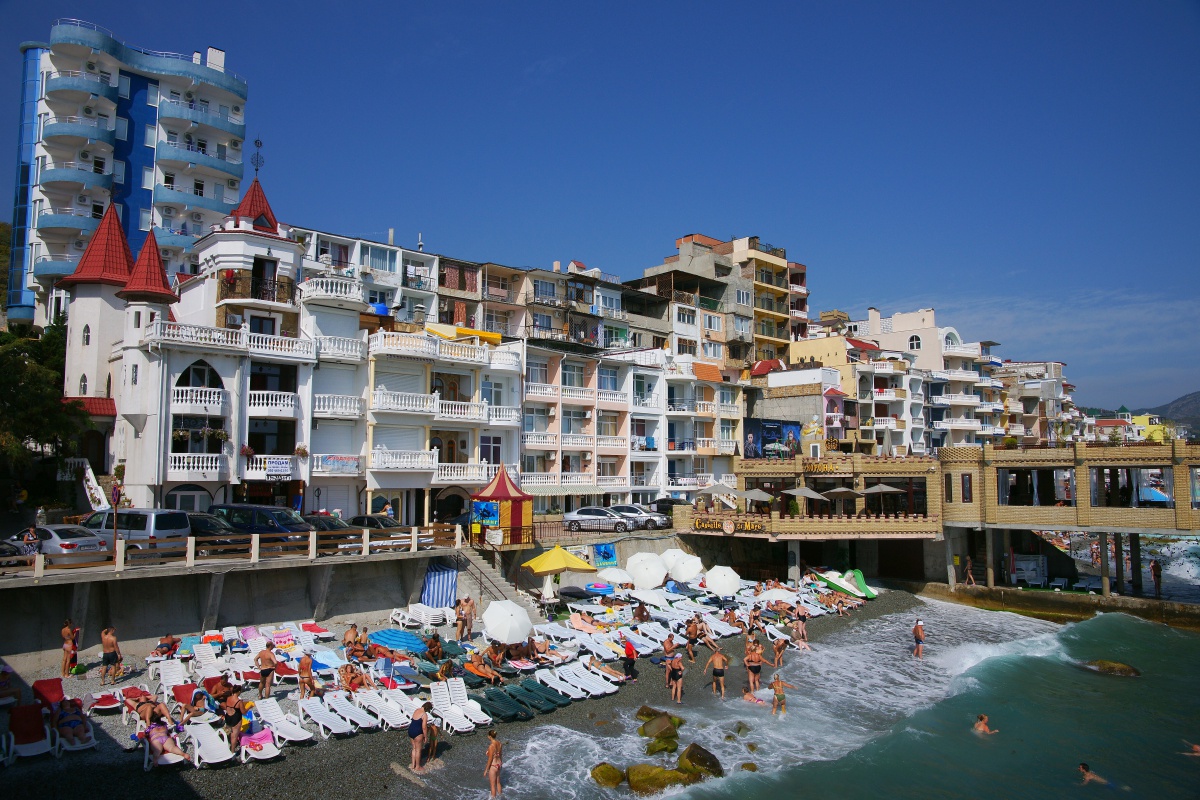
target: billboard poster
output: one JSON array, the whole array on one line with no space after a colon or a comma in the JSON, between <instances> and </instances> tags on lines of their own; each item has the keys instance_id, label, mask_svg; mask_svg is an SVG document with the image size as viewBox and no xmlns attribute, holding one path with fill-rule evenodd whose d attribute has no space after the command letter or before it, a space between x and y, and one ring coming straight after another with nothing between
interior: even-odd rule
<instances>
[{"instance_id":1,"label":"billboard poster","mask_svg":"<svg viewBox=\"0 0 1200 800\"><path fill-rule=\"evenodd\" d=\"M573 555L590 564L594 561L592 557L593 550L592 546L584 545L578 546L571 546L563 548Z\"/></svg>"},{"instance_id":2,"label":"billboard poster","mask_svg":"<svg viewBox=\"0 0 1200 800\"><path fill-rule=\"evenodd\" d=\"M618 563L614 544L596 544L592 546L593 552L592 565L599 569L609 567L616 567Z\"/></svg>"},{"instance_id":3,"label":"billboard poster","mask_svg":"<svg viewBox=\"0 0 1200 800\"><path fill-rule=\"evenodd\" d=\"M490 527L499 527L500 523L499 514L499 503L496 501L472 501L472 522Z\"/></svg>"}]
</instances>

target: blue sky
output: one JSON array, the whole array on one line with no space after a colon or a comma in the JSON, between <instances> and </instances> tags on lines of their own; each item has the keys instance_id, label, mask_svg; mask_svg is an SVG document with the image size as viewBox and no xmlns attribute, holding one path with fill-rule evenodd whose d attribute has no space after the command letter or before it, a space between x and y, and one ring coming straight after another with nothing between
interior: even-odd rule
<instances>
[{"instance_id":1,"label":"blue sky","mask_svg":"<svg viewBox=\"0 0 1200 800\"><path fill-rule=\"evenodd\" d=\"M257 3L228 12L200 6L165 11L160 3L0 2L0 202L11 207L20 41L45 39L54 18L71 15L105 25L130 44L161 50L227 49L227 66L250 80L249 132L265 140L263 181L278 215L286 221L379 238L392 226L405 245L422 233L428 250L521 266L576 259L629 278L662 261L680 234L759 235L808 265L813 309L843 308L858 317L871 304L888 313L930 305L968 337L999 340L1006 358L1063 360L1083 403L1155 405L1200 388L1196 312L1200 283L1200 6L1196 2L618 3Z\"/></svg>"}]
</instances>

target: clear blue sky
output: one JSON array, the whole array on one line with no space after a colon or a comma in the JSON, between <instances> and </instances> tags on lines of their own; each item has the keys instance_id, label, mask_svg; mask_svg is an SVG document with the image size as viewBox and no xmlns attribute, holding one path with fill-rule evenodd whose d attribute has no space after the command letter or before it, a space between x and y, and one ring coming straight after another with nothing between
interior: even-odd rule
<instances>
[{"instance_id":1,"label":"clear blue sky","mask_svg":"<svg viewBox=\"0 0 1200 800\"><path fill-rule=\"evenodd\" d=\"M1007 358L1062 359L1084 403L1154 405L1199 388L1197 313L1200 285L1200 13L1197 2L613 3L262 3L229 7L120 3L0 2L0 202L10 207L21 40L47 39L53 18L70 15L105 25L131 44L163 50L227 49L227 66L249 79L248 130L265 141L263 181L277 214L286 221L379 238L394 226L399 243L414 244L419 230L431 251L522 266L575 259L630 278L670 253L680 234L759 235L809 266L813 310L839 307L858 317L871 304L887 313L930 305L968 337L998 339Z\"/></svg>"}]
</instances>

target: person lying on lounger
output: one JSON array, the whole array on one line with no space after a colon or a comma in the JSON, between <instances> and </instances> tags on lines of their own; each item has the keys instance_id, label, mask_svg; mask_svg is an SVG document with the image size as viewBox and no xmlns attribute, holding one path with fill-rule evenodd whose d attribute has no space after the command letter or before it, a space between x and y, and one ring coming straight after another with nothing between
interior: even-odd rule
<instances>
[{"instance_id":1,"label":"person lying on lounger","mask_svg":"<svg viewBox=\"0 0 1200 800\"><path fill-rule=\"evenodd\" d=\"M733 608L728 608L722 619L723 622L736 628L743 634L746 632L746 624L738 618L736 610Z\"/></svg>"},{"instance_id":2,"label":"person lying on lounger","mask_svg":"<svg viewBox=\"0 0 1200 800\"><path fill-rule=\"evenodd\" d=\"M161 638L156 646L148 656L155 657L165 658L170 656L178 647L182 640L169 634Z\"/></svg>"},{"instance_id":3,"label":"person lying on lounger","mask_svg":"<svg viewBox=\"0 0 1200 800\"><path fill-rule=\"evenodd\" d=\"M191 703L181 703L178 710L181 716L180 725L185 724L194 718L202 717L210 711L218 707L217 701L203 689L198 688L192 692Z\"/></svg>"},{"instance_id":4,"label":"person lying on lounger","mask_svg":"<svg viewBox=\"0 0 1200 800\"><path fill-rule=\"evenodd\" d=\"M594 656L589 656L588 664L589 668L599 671L612 680L621 682L627 679L623 673L613 668L606 665Z\"/></svg>"},{"instance_id":5,"label":"person lying on lounger","mask_svg":"<svg viewBox=\"0 0 1200 800\"><path fill-rule=\"evenodd\" d=\"M186 753L179 746L173 737L169 728L163 724L155 723L147 727L146 731L139 735L149 743L152 757L152 764L156 763L164 754L169 753L179 756L185 760L190 760Z\"/></svg>"},{"instance_id":6,"label":"person lying on lounger","mask_svg":"<svg viewBox=\"0 0 1200 800\"><path fill-rule=\"evenodd\" d=\"M374 684L369 675L367 675L359 668L352 664L346 664L339 668L338 673L341 684L343 688L352 693L369 688L374 688Z\"/></svg>"},{"instance_id":7,"label":"person lying on lounger","mask_svg":"<svg viewBox=\"0 0 1200 800\"><path fill-rule=\"evenodd\" d=\"M157 719L165 720L170 725L176 725L167 706L152 696L143 695L135 698L126 698L125 703L126 707L148 726L154 724Z\"/></svg>"},{"instance_id":8,"label":"person lying on lounger","mask_svg":"<svg viewBox=\"0 0 1200 800\"><path fill-rule=\"evenodd\" d=\"M505 649L497 642L492 642L484 653L491 664L498 667L502 664L505 658Z\"/></svg>"},{"instance_id":9,"label":"person lying on lounger","mask_svg":"<svg viewBox=\"0 0 1200 800\"><path fill-rule=\"evenodd\" d=\"M81 700L77 698L67 698L62 701L53 721L53 726L57 731L60 738L70 746L85 744L92 740L87 728Z\"/></svg>"},{"instance_id":10,"label":"person lying on lounger","mask_svg":"<svg viewBox=\"0 0 1200 800\"><path fill-rule=\"evenodd\" d=\"M651 616L649 611L644 603L639 603L639 604L633 613L633 621L639 623L651 621Z\"/></svg>"},{"instance_id":11,"label":"person lying on lounger","mask_svg":"<svg viewBox=\"0 0 1200 800\"><path fill-rule=\"evenodd\" d=\"M217 681L211 688L209 692L218 704L223 704L231 696L236 696L239 690L230 683L227 676L222 674Z\"/></svg>"},{"instance_id":12,"label":"person lying on lounger","mask_svg":"<svg viewBox=\"0 0 1200 800\"><path fill-rule=\"evenodd\" d=\"M483 656L477 652L471 655L469 670L476 675L485 679L494 684L498 684L502 683L502 678L495 670L484 661Z\"/></svg>"}]
</instances>

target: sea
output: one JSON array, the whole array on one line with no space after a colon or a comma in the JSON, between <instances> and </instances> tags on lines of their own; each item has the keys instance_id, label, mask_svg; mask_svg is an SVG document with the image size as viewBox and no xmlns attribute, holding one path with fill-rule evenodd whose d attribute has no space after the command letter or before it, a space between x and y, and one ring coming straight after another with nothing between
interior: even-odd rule
<instances>
[{"instance_id":1,"label":"sea","mask_svg":"<svg viewBox=\"0 0 1200 800\"><path fill-rule=\"evenodd\" d=\"M1184 740L1200 743L1200 636L1120 614L1103 614L1084 622L1062 626L1016 615L927 600L919 610L859 622L814 645L813 653L791 654L780 674L798 688L788 691L789 714L773 718L769 709L733 698L723 702L693 691L680 713L686 718L680 744L696 741L720 758L728 777L665 793L698 800L779 800L783 798L1048 798L1096 796L1200 798L1200 758L1184 757ZM626 729L618 735L583 732L546 724L507 749L505 798L631 798L628 788L602 790L589 778L590 767L603 760L621 766L648 761L630 714L620 714ZM1135 665L1142 677L1124 678L1096 673L1084 664L1098 658ZM917 613L923 619L928 637L924 661L912 657L910 631ZM1083 761L1112 784L1082 786L1077 767ZM996 736L980 736L971 729L978 713L987 713ZM734 668L729 688L736 689L742 673ZM742 736L732 732L739 721L751 728ZM758 772L739 769L751 761Z\"/></svg>"}]
</instances>

